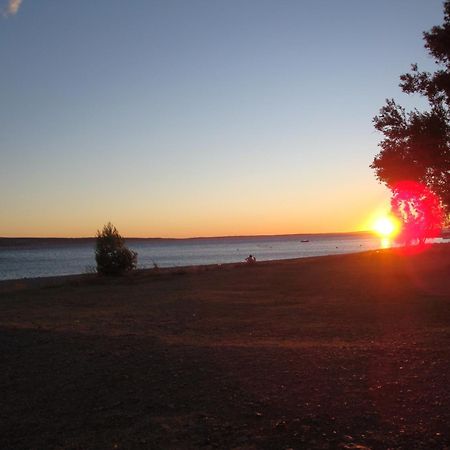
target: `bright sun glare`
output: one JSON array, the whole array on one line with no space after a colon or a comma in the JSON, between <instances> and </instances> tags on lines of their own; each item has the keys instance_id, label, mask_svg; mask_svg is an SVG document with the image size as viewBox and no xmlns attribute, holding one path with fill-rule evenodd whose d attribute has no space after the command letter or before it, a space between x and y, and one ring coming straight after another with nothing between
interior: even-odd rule
<instances>
[{"instance_id":1,"label":"bright sun glare","mask_svg":"<svg viewBox=\"0 0 450 450\"><path fill-rule=\"evenodd\" d=\"M398 221L394 218L390 216L379 217L374 223L373 226L373 230L379 235L383 237L392 237L399 232L399 225Z\"/></svg>"}]
</instances>

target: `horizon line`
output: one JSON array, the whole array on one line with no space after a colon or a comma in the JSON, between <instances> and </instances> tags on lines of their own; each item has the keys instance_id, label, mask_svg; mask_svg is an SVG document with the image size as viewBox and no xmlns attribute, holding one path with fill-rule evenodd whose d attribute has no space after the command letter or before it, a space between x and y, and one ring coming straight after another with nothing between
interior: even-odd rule
<instances>
[{"instance_id":1,"label":"horizon line","mask_svg":"<svg viewBox=\"0 0 450 450\"><path fill-rule=\"evenodd\" d=\"M253 238L276 237L302 236L307 235L336 235L366 233L374 233L370 230L360 230L356 231L321 232L312 232L292 233L270 234L240 235L203 236L181 237L137 237L120 235L125 239L132 239L136 240L140 239L144 240L183 240L206 239L216 239L239 238ZM0 236L0 239L96 239L96 236L79 236L75 237L71 236L60 237L54 236Z\"/></svg>"}]
</instances>

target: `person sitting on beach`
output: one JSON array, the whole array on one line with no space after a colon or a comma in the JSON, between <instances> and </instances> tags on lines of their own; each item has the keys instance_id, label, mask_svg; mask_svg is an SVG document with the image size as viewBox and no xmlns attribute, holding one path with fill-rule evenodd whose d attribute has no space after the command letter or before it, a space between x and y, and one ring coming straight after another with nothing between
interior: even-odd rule
<instances>
[{"instance_id":1,"label":"person sitting on beach","mask_svg":"<svg viewBox=\"0 0 450 450\"><path fill-rule=\"evenodd\" d=\"M256 258L252 255L250 254L245 260L248 264L252 264L256 263Z\"/></svg>"}]
</instances>

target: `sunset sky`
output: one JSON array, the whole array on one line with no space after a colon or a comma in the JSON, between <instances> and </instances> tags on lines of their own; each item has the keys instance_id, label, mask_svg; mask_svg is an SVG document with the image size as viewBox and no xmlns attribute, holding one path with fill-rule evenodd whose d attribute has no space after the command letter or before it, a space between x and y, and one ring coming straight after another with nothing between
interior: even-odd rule
<instances>
[{"instance_id":1,"label":"sunset sky","mask_svg":"<svg viewBox=\"0 0 450 450\"><path fill-rule=\"evenodd\" d=\"M422 32L442 22L442 0L346 0L338 1L306 0L98 0L92 1L0 0L0 236L91 236L107 221L112 221L124 236L177 237L352 231L367 229L373 216L389 206L389 191L378 183L369 167L381 138L371 123L386 97L394 97L406 106L424 106L420 99L403 97L398 86L399 78L415 62L429 71L435 66L423 47Z\"/></svg>"}]
</instances>

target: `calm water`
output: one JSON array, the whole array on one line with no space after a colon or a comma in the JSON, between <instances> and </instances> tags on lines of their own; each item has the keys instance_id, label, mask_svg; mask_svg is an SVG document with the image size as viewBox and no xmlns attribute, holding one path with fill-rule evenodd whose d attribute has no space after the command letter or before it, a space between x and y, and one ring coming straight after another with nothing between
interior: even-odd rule
<instances>
[{"instance_id":1,"label":"calm water","mask_svg":"<svg viewBox=\"0 0 450 450\"><path fill-rule=\"evenodd\" d=\"M161 267L166 267L241 262L250 254L254 255L258 261L349 253L381 248L384 244L377 238L367 234L348 234L344 235L310 235L254 237L193 239L182 240L150 239L127 239L125 245L138 252L138 268L153 267L154 263ZM59 239L26 239L12 240L0 239L0 280L85 273L95 270L94 252L95 240ZM306 239L310 242L300 242Z\"/></svg>"}]
</instances>

